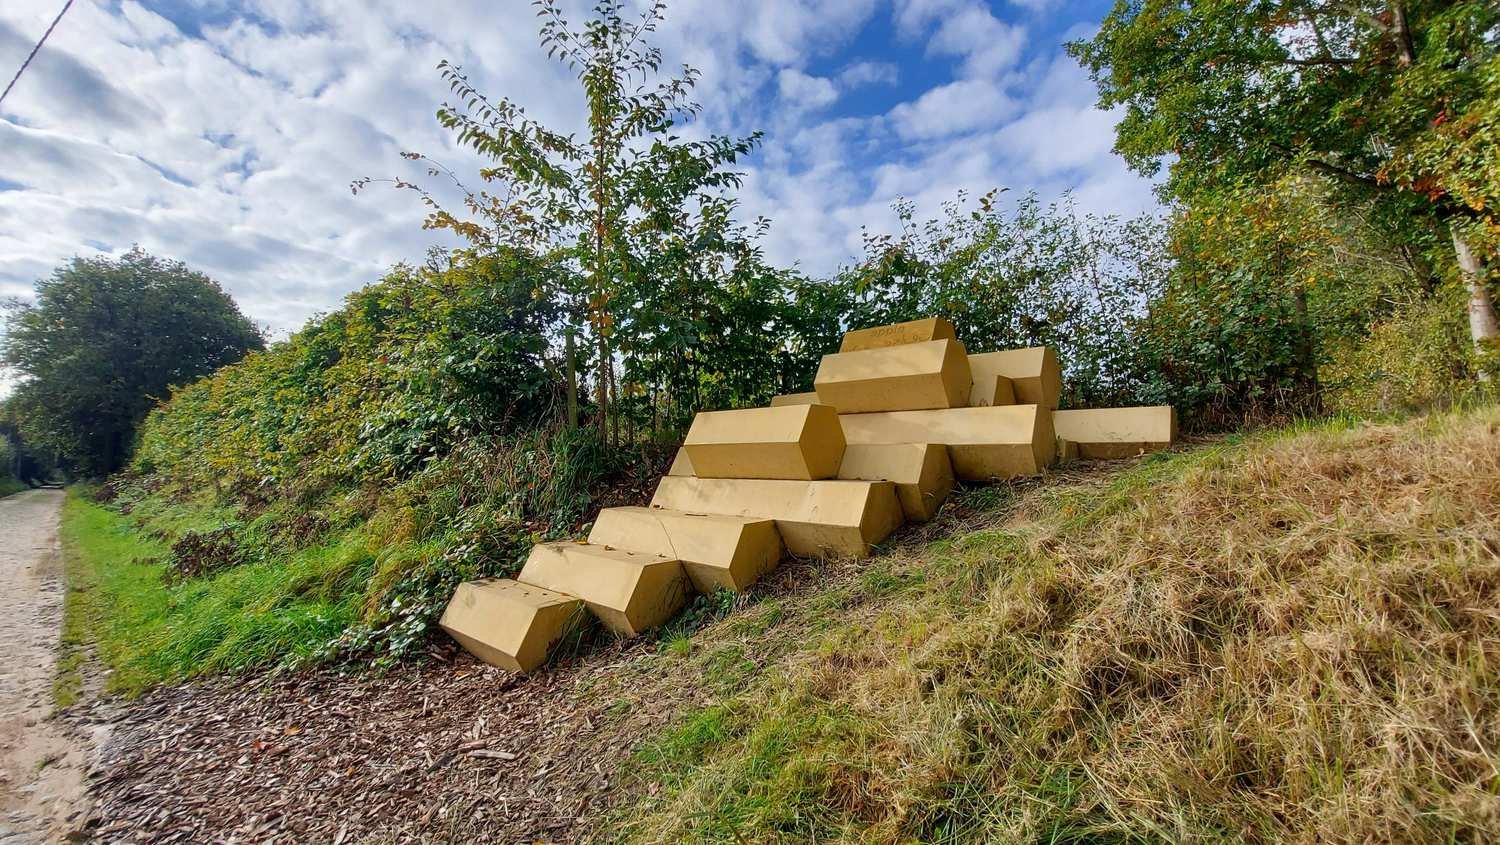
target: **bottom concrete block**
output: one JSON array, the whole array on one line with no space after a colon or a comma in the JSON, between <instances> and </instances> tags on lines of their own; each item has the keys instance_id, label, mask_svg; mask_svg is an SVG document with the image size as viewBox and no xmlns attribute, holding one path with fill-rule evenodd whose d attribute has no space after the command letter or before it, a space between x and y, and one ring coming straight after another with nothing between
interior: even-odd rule
<instances>
[{"instance_id":1,"label":"bottom concrete block","mask_svg":"<svg viewBox=\"0 0 1500 845\"><path fill-rule=\"evenodd\" d=\"M470 653L490 664L513 671L530 672L545 662L552 647L581 621L583 604L578 598L507 579L494 578L461 583L445 610L439 624Z\"/></svg>"},{"instance_id":2,"label":"bottom concrete block","mask_svg":"<svg viewBox=\"0 0 1500 845\"><path fill-rule=\"evenodd\" d=\"M682 564L674 558L572 542L557 542L535 545L518 578L520 582L579 597L606 626L625 636L633 636L668 620L685 604L689 588Z\"/></svg>"},{"instance_id":3,"label":"bottom concrete block","mask_svg":"<svg viewBox=\"0 0 1500 845\"><path fill-rule=\"evenodd\" d=\"M1053 412L1053 426L1058 437L1075 443L1080 457L1092 459L1112 459L1132 457L1143 453L1167 448L1176 440L1176 415L1173 406L1066 410Z\"/></svg>"},{"instance_id":4,"label":"bottom concrete block","mask_svg":"<svg viewBox=\"0 0 1500 845\"><path fill-rule=\"evenodd\" d=\"M902 512L891 482L684 478L670 476L662 479L651 502L652 507L691 512L775 519L787 551L800 556L818 557L839 556L862 557L869 556L872 544L880 542L902 523Z\"/></svg>"},{"instance_id":5,"label":"bottom concrete block","mask_svg":"<svg viewBox=\"0 0 1500 845\"><path fill-rule=\"evenodd\" d=\"M589 535L590 544L679 558L695 588L706 594L722 588L737 591L745 590L762 575L775 567L783 555L783 545L774 521L766 518L720 515L641 507L617 507L602 510Z\"/></svg>"},{"instance_id":6,"label":"bottom concrete block","mask_svg":"<svg viewBox=\"0 0 1500 845\"><path fill-rule=\"evenodd\" d=\"M854 480L884 480L893 482L906 519L910 521L927 521L935 514L954 486L954 478L946 447L939 444L879 444L847 446L838 478Z\"/></svg>"}]
</instances>

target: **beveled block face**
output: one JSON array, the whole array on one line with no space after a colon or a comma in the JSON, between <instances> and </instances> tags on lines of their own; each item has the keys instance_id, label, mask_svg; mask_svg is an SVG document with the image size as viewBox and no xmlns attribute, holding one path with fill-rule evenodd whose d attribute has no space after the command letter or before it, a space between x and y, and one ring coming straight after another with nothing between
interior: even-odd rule
<instances>
[{"instance_id":1,"label":"beveled block face","mask_svg":"<svg viewBox=\"0 0 1500 845\"><path fill-rule=\"evenodd\" d=\"M1007 350L969 355L968 361L972 375L970 405L997 405L1002 403L982 400L995 389L992 380L994 376L1004 376L1012 382L1015 402L1021 404L1038 404L1050 409L1057 408L1061 390L1060 366L1055 351L1050 347L1033 347L1024 349Z\"/></svg>"},{"instance_id":2,"label":"beveled block face","mask_svg":"<svg viewBox=\"0 0 1500 845\"><path fill-rule=\"evenodd\" d=\"M1016 404L1016 399L1013 382L1008 377L1000 375L978 377L973 383L969 401L969 405L973 407L983 407L1009 405Z\"/></svg>"},{"instance_id":3,"label":"beveled block face","mask_svg":"<svg viewBox=\"0 0 1500 845\"><path fill-rule=\"evenodd\" d=\"M849 352L939 340L956 340L956 333L951 323L943 318L928 318L902 323L856 330L844 334L839 352Z\"/></svg>"},{"instance_id":4,"label":"beveled block face","mask_svg":"<svg viewBox=\"0 0 1500 845\"><path fill-rule=\"evenodd\" d=\"M847 447L839 475L841 479L884 480L893 482L905 517L908 521L920 522L930 520L953 489L954 479L947 448L939 444L897 444L852 445Z\"/></svg>"},{"instance_id":5,"label":"beveled block face","mask_svg":"<svg viewBox=\"0 0 1500 845\"><path fill-rule=\"evenodd\" d=\"M675 454L674 459L666 474L674 476L691 476L695 474L691 460L688 455L685 448L680 447Z\"/></svg>"},{"instance_id":6,"label":"beveled block face","mask_svg":"<svg viewBox=\"0 0 1500 845\"><path fill-rule=\"evenodd\" d=\"M811 557L845 556L862 557L869 555L871 545L885 539L903 521L894 485L888 482L850 481L803 481L663 477L652 500L651 507L699 513L769 518L774 519L788 553Z\"/></svg>"},{"instance_id":7,"label":"beveled block face","mask_svg":"<svg viewBox=\"0 0 1500 845\"><path fill-rule=\"evenodd\" d=\"M741 592L777 565L783 554L782 542L773 520L767 518L731 516L639 507L621 507L602 510L589 536L589 543L679 558L694 585L700 592L709 593L721 588Z\"/></svg>"},{"instance_id":8,"label":"beveled block face","mask_svg":"<svg viewBox=\"0 0 1500 845\"><path fill-rule=\"evenodd\" d=\"M770 407L781 407L791 405L803 405L820 404L816 392L804 392L800 393L777 395L770 400Z\"/></svg>"},{"instance_id":9,"label":"beveled block face","mask_svg":"<svg viewBox=\"0 0 1500 845\"><path fill-rule=\"evenodd\" d=\"M488 663L516 672L530 672L545 662L552 647L581 621L582 602L574 597L507 579L496 578L460 583L438 624L472 654Z\"/></svg>"},{"instance_id":10,"label":"beveled block face","mask_svg":"<svg viewBox=\"0 0 1500 845\"><path fill-rule=\"evenodd\" d=\"M840 418L850 445L901 443L946 443L955 476L969 481L1037 475L1054 462L1056 451L1051 412L1037 405L1002 406L844 415Z\"/></svg>"},{"instance_id":11,"label":"beveled block face","mask_svg":"<svg viewBox=\"0 0 1500 845\"><path fill-rule=\"evenodd\" d=\"M1076 444L1079 457L1094 459L1113 459L1131 457L1147 452L1168 448L1176 439L1176 415L1173 406L1153 406L1148 407L1084 409L1053 412L1053 423L1058 437Z\"/></svg>"},{"instance_id":12,"label":"beveled block face","mask_svg":"<svg viewBox=\"0 0 1500 845\"><path fill-rule=\"evenodd\" d=\"M972 383L967 357L961 344L954 340L939 341L869 349L823 356L815 380L815 389L822 403L835 406L843 414L885 411L962 407L969 403Z\"/></svg>"},{"instance_id":13,"label":"beveled block face","mask_svg":"<svg viewBox=\"0 0 1500 845\"><path fill-rule=\"evenodd\" d=\"M686 603L688 583L680 561L672 558L580 543L559 542L540 544L534 547L518 578L520 582L579 597L606 626L625 636L633 636L665 622Z\"/></svg>"},{"instance_id":14,"label":"beveled block face","mask_svg":"<svg viewBox=\"0 0 1500 845\"><path fill-rule=\"evenodd\" d=\"M836 409L823 405L788 405L775 407L699 413L695 417L684 444L694 475L703 478L740 478L810 480L829 478L836 474L845 444Z\"/></svg>"}]
</instances>

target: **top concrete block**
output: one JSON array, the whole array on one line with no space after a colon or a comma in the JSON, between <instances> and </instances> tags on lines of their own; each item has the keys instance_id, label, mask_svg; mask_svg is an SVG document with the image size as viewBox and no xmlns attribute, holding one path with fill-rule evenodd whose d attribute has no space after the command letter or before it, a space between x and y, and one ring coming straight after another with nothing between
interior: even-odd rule
<instances>
[{"instance_id":1,"label":"top concrete block","mask_svg":"<svg viewBox=\"0 0 1500 845\"><path fill-rule=\"evenodd\" d=\"M582 601L571 596L506 579L495 578L461 583L445 609L439 625L472 654L488 663L516 672L530 672L545 662L549 651L581 618Z\"/></svg>"},{"instance_id":2,"label":"top concrete block","mask_svg":"<svg viewBox=\"0 0 1500 845\"><path fill-rule=\"evenodd\" d=\"M607 626L624 636L633 636L666 621L686 603L688 583L681 561L672 558L573 542L536 544L517 578L520 582L577 597Z\"/></svg>"},{"instance_id":3,"label":"top concrete block","mask_svg":"<svg viewBox=\"0 0 1500 845\"><path fill-rule=\"evenodd\" d=\"M822 403L836 407L841 414L962 407L968 404L972 388L970 368L963 346L955 340L933 341L826 355L821 361L815 380L815 389Z\"/></svg>"},{"instance_id":4,"label":"top concrete block","mask_svg":"<svg viewBox=\"0 0 1500 845\"><path fill-rule=\"evenodd\" d=\"M820 404L817 392L803 392L801 393L786 394L773 396L770 402L770 407L779 407L795 405L805 405Z\"/></svg>"},{"instance_id":5,"label":"top concrete block","mask_svg":"<svg viewBox=\"0 0 1500 845\"><path fill-rule=\"evenodd\" d=\"M1053 422L1057 437L1076 444L1079 456L1092 459L1113 459L1130 457L1167 448L1176 440L1177 424L1175 409L1171 406L1066 410L1053 412Z\"/></svg>"},{"instance_id":6,"label":"top concrete block","mask_svg":"<svg viewBox=\"0 0 1500 845\"><path fill-rule=\"evenodd\" d=\"M975 406L1004 404L994 401L994 376L1004 376L1011 381L1016 404L1036 404L1051 409L1057 408L1061 390L1060 368L1055 351L1049 346L968 355L968 362L973 377L969 404Z\"/></svg>"},{"instance_id":7,"label":"top concrete block","mask_svg":"<svg viewBox=\"0 0 1500 845\"><path fill-rule=\"evenodd\" d=\"M845 444L836 409L823 405L790 405L776 407L700 413L695 416L684 445L695 475L702 478L741 478L811 480L830 478L836 474Z\"/></svg>"},{"instance_id":8,"label":"top concrete block","mask_svg":"<svg viewBox=\"0 0 1500 845\"><path fill-rule=\"evenodd\" d=\"M927 318L908 322L863 329L849 332L844 335L839 352L849 352L939 340L956 340L956 333L951 323L941 318Z\"/></svg>"}]
</instances>

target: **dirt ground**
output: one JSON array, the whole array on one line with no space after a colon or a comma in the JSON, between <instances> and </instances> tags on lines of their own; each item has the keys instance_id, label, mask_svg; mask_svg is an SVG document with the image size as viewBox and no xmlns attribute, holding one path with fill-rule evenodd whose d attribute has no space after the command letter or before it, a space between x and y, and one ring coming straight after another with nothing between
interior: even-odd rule
<instances>
[{"instance_id":1,"label":"dirt ground","mask_svg":"<svg viewBox=\"0 0 1500 845\"><path fill-rule=\"evenodd\" d=\"M0 845L65 841L78 829L87 812L84 785L98 737L53 714L52 692L64 593L57 521L64 494L59 490L33 490L0 499L0 643L4 643L0 659Z\"/></svg>"}]
</instances>

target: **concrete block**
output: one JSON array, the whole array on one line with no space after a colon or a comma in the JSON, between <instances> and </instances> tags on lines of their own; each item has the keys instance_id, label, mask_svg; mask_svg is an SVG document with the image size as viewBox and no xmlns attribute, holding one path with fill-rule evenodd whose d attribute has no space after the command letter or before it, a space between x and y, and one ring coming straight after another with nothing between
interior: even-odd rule
<instances>
[{"instance_id":1,"label":"concrete block","mask_svg":"<svg viewBox=\"0 0 1500 845\"><path fill-rule=\"evenodd\" d=\"M972 381L967 357L961 344L952 339L824 355L815 378L815 389L822 403L835 406L841 414L904 410L962 407L968 404L972 390Z\"/></svg>"},{"instance_id":2,"label":"concrete block","mask_svg":"<svg viewBox=\"0 0 1500 845\"><path fill-rule=\"evenodd\" d=\"M1057 440L1057 464L1064 465L1077 461L1079 457L1078 444L1073 441L1058 437Z\"/></svg>"},{"instance_id":3,"label":"concrete block","mask_svg":"<svg viewBox=\"0 0 1500 845\"><path fill-rule=\"evenodd\" d=\"M786 394L773 396L770 402L770 407L779 407L791 405L806 405L819 404L817 392L805 392L801 393Z\"/></svg>"},{"instance_id":4,"label":"concrete block","mask_svg":"<svg viewBox=\"0 0 1500 845\"><path fill-rule=\"evenodd\" d=\"M787 551L805 557L867 557L873 544L882 541L902 523L901 508L892 483L861 481L804 481L663 477L651 502L652 507L692 512L774 519Z\"/></svg>"},{"instance_id":5,"label":"concrete block","mask_svg":"<svg viewBox=\"0 0 1500 845\"><path fill-rule=\"evenodd\" d=\"M689 586L681 561L672 558L573 542L557 542L535 545L518 578L520 582L579 597L606 626L625 636L634 636L671 618L686 602Z\"/></svg>"},{"instance_id":6,"label":"concrete block","mask_svg":"<svg viewBox=\"0 0 1500 845\"><path fill-rule=\"evenodd\" d=\"M696 476L704 478L745 478L809 480L830 478L836 474L845 444L835 409L824 405L792 405L776 407L700 413L695 416L684 446Z\"/></svg>"},{"instance_id":7,"label":"concrete block","mask_svg":"<svg viewBox=\"0 0 1500 845\"><path fill-rule=\"evenodd\" d=\"M1036 475L1052 464L1057 452L1051 412L1040 405L1019 405L845 415L840 417L848 444L855 445L902 443L943 443L947 446L955 477L966 480L983 480Z\"/></svg>"},{"instance_id":8,"label":"concrete block","mask_svg":"<svg viewBox=\"0 0 1500 845\"><path fill-rule=\"evenodd\" d=\"M1147 452L1168 448L1176 440L1177 424L1175 410L1171 405L1145 407L1067 410L1053 412L1053 423L1057 436L1076 443L1079 457L1093 459L1111 459L1131 457Z\"/></svg>"},{"instance_id":9,"label":"concrete block","mask_svg":"<svg viewBox=\"0 0 1500 845\"><path fill-rule=\"evenodd\" d=\"M956 333L951 323L943 318L927 318L896 324L862 329L848 332L843 337L839 352L847 352L940 340L956 340Z\"/></svg>"},{"instance_id":10,"label":"concrete block","mask_svg":"<svg viewBox=\"0 0 1500 845\"><path fill-rule=\"evenodd\" d=\"M783 555L782 541L773 519L720 515L641 507L617 507L602 510L589 535L589 543L680 559L693 585L701 592L707 594L721 588L741 592L778 564Z\"/></svg>"},{"instance_id":11,"label":"concrete block","mask_svg":"<svg viewBox=\"0 0 1500 845\"><path fill-rule=\"evenodd\" d=\"M674 476L691 476L695 474L691 460L685 448L681 446L675 454L674 459L666 474Z\"/></svg>"},{"instance_id":12,"label":"concrete block","mask_svg":"<svg viewBox=\"0 0 1500 845\"><path fill-rule=\"evenodd\" d=\"M930 520L954 487L954 478L946 447L939 444L880 444L847 446L838 478L853 480L884 480L893 482L906 520L918 522Z\"/></svg>"},{"instance_id":13,"label":"concrete block","mask_svg":"<svg viewBox=\"0 0 1500 845\"><path fill-rule=\"evenodd\" d=\"M985 376L982 384L980 380L975 380L972 385L969 406L978 407L999 406L1016 404L1016 398L1014 390L1014 384L1008 377L1001 375Z\"/></svg>"},{"instance_id":14,"label":"concrete block","mask_svg":"<svg viewBox=\"0 0 1500 845\"><path fill-rule=\"evenodd\" d=\"M990 378L999 375L1011 379L1016 403L1038 404L1050 409L1057 407L1061 389L1060 367L1055 351L1050 347L1035 347L1024 349L1008 350L970 355L968 360L973 382L970 405L986 404L980 401L991 388ZM999 403L991 401L987 404L994 405Z\"/></svg>"},{"instance_id":15,"label":"concrete block","mask_svg":"<svg viewBox=\"0 0 1500 845\"><path fill-rule=\"evenodd\" d=\"M583 619L583 604L578 598L507 579L493 578L461 583L441 616L440 626L473 655L490 664L516 672L530 672L545 662L552 647Z\"/></svg>"}]
</instances>

